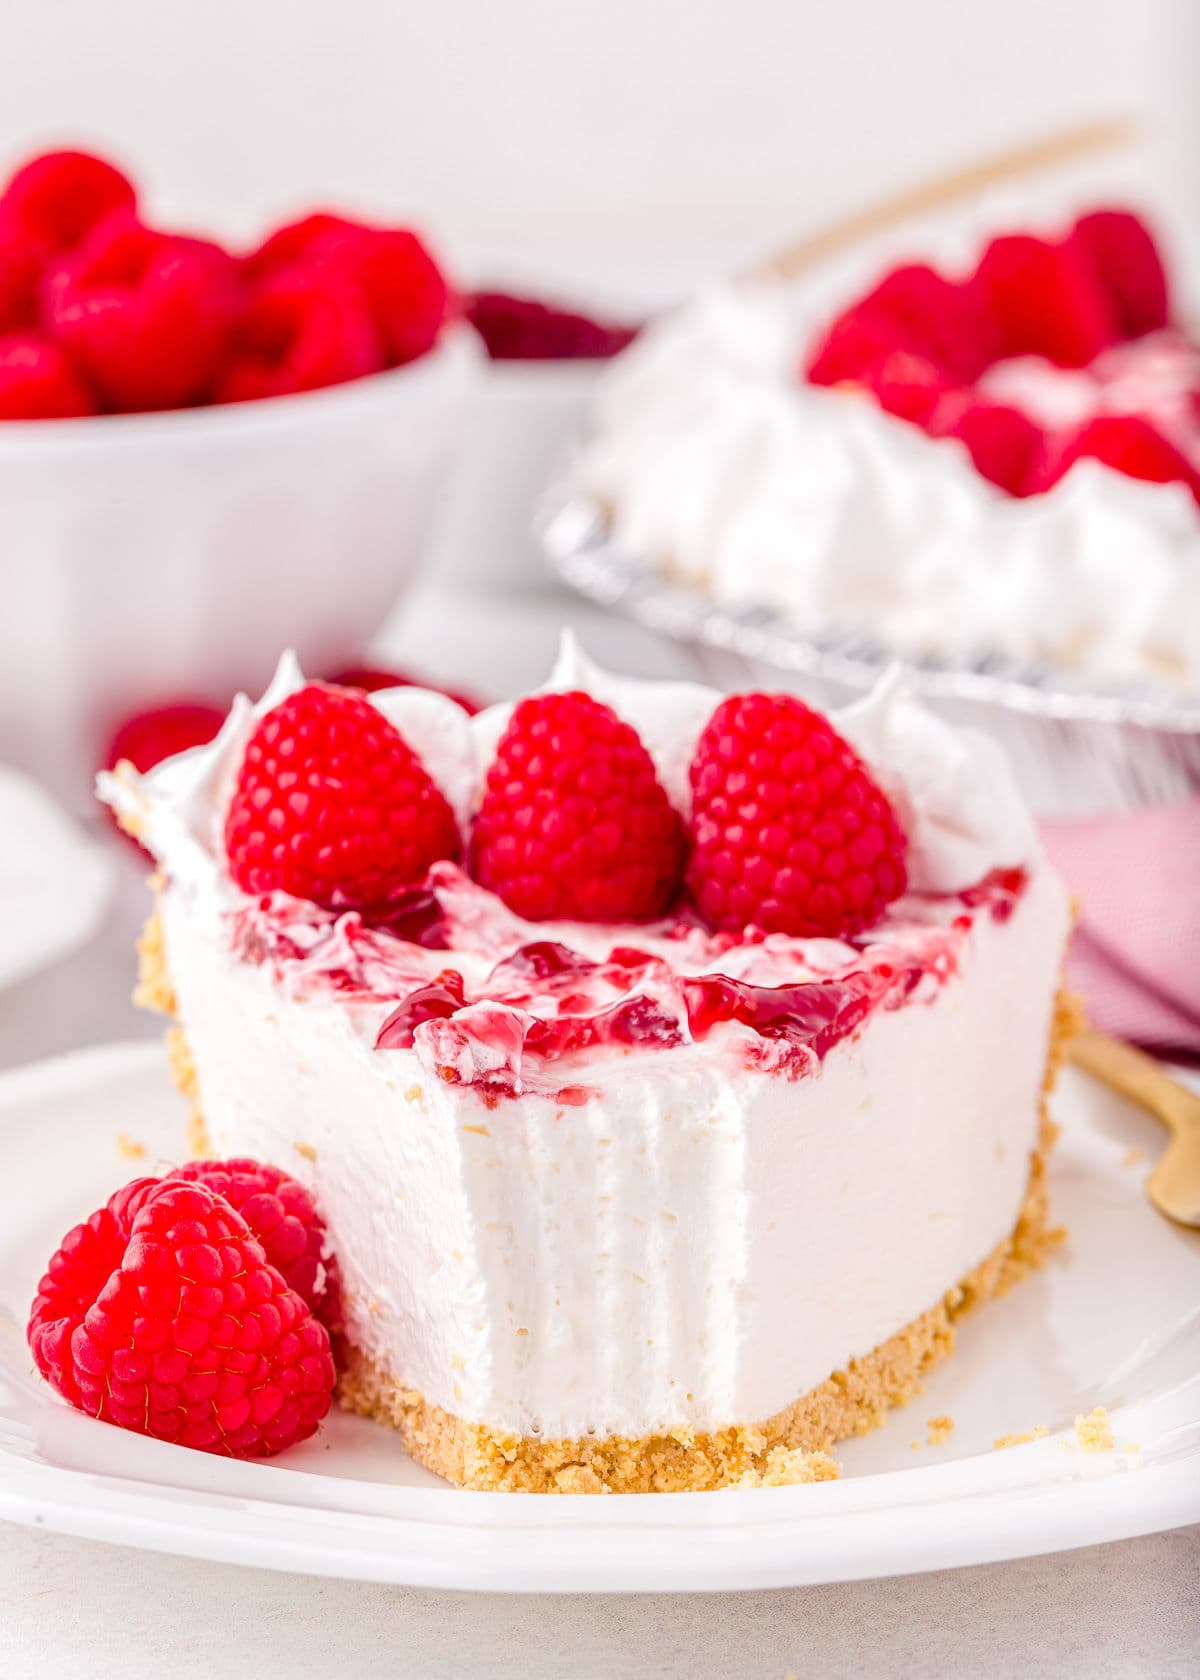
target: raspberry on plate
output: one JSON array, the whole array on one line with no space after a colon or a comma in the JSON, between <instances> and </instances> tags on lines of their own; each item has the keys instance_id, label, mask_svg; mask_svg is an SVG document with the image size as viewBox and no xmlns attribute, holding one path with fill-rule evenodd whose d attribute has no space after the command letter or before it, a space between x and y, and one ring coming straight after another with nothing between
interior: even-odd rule
<instances>
[{"instance_id":1,"label":"raspberry on plate","mask_svg":"<svg viewBox=\"0 0 1200 1680\"><path fill-rule=\"evenodd\" d=\"M225 712L203 703L177 702L136 713L124 720L114 733L104 754L103 767L111 770L122 761L129 761L139 773L148 770L166 758L212 740L224 722Z\"/></svg>"},{"instance_id":2,"label":"raspberry on plate","mask_svg":"<svg viewBox=\"0 0 1200 1680\"><path fill-rule=\"evenodd\" d=\"M682 824L657 778L651 757L634 730L608 707L581 691L537 695L522 701L514 710L490 768L472 839L472 868L476 879L522 916L534 921L567 918L591 922L644 921L664 914L680 891L683 854Z\"/></svg>"},{"instance_id":3,"label":"raspberry on plate","mask_svg":"<svg viewBox=\"0 0 1200 1680\"><path fill-rule=\"evenodd\" d=\"M891 805L862 761L826 718L793 696L754 693L729 697L718 706L701 737L690 770L694 801L688 882L699 909L713 927L737 932L749 927L796 936L844 937L870 927L906 886L906 841Z\"/></svg>"},{"instance_id":4,"label":"raspberry on plate","mask_svg":"<svg viewBox=\"0 0 1200 1680\"><path fill-rule=\"evenodd\" d=\"M361 287L345 279L320 275L306 269L288 269L267 279L251 296L235 328L233 353L216 384L215 400L226 402L252 400L319 389L380 371L385 364L383 352Z\"/></svg>"},{"instance_id":5,"label":"raspberry on plate","mask_svg":"<svg viewBox=\"0 0 1200 1680\"><path fill-rule=\"evenodd\" d=\"M363 693L309 683L262 717L248 742L225 819L225 847L232 877L246 892L256 895L279 890L333 909L381 910L401 890L422 880L433 861L458 858L461 840L451 806L403 737Z\"/></svg>"},{"instance_id":6,"label":"raspberry on plate","mask_svg":"<svg viewBox=\"0 0 1200 1680\"><path fill-rule=\"evenodd\" d=\"M208 395L227 344L237 307L238 283L234 261L214 243L149 229L130 214L118 212L101 223L76 250L52 265L44 280L42 307L45 325L84 367L109 408L119 411L143 411L186 406Z\"/></svg>"},{"instance_id":7,"label":"raspberry on plate","mask_svg":"<svg viewBox=\"0 0 1200 1680\"><path fill-rule=\"evenodd\" d=\"M173 1178L136 1180L63 1239L38 1287L26 1334L40 1374L73 1406L93 1417L158 1439L237 1458L267 1457L311 1436L329 1409L335 1376L327 1331L271 1262L242 1214L206 1185Z\"/></svg>"},{"instance_id":8,"label":"raspberry on plate","mask_svg":"<svg viewBox=\"0 0 1200 1680\"><path fill-rule=\"evenodd\" d=\"M1077 244L1069 240L1057 244L1026 233L996 237L985 247L974 280L994 319L1003 355L1038 354L1064 367L1084 366L1120 336L1115 311L1094 267Z\"/></svg>"},{"instance_id":9,"label":"raspberry on plate","mask_svg":"<svg viewBox=\"0 0 1200 1680\"><path fill-rule=\"evenodd\" d=\"M308 1190L275 1166L247 1158L190 1161L169 1176L200 1184L226 1200L245 1220L255 1238L261 1243L268 1261L321 1321L333 1328L338 1302L336 1275L328 1248L324 1223Z\"/></svg>"},{"instance_id":10,"label":"raspberry on plate","mask_svg":"<svg viewBox=\"0 0 1200 1680\"><path fill-rule=\"evenodd\" d=\"M1125 337L1135 337L1167 326L1169 315L1168 285L1165 269L1151 233L1144 222L1131 212L1110 209L1094 211L1078 219L1070 239L1084 250L1109 297Z\"/></svg>"},{"instance_id":11,"label":"raspberry on plate","mask_svg":"<svg viewBox=\"0 0 1200 1680\"><path fill-rule=\"evenodd\" d=\"M96 405L90 391L65 351L51 340L35 332L0 334L0 420L38 420L87 416L96 413Z\"/></svg>"},{"instance_id":12,"label":"raspberry on plate","mask_svg":"<svg viewBox=\"0 0 1200 1680\"><path fill-rule=\"evenodd\" d=\"M0 213L21 222L49 251L62 252L73 248L102 220L115 210L133 212L136 201L135 189L124 174L108 161L84 152L67 150L47 153L34 157L14 173L0 197Z\"/></svg>"}]
</instances>

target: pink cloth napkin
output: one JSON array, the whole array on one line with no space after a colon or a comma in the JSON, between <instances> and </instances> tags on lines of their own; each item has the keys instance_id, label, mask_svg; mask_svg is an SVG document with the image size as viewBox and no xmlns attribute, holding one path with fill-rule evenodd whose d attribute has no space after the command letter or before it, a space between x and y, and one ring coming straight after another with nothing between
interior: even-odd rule
<instances>
[{"instance_id":1,"label":"pink cloth napkin","mask_svg":"<svg viewBox=\"0 0 1200 1680\"><path fill-rule=\"evenodd\" d=\"M1080 901L1080 917L1069 965L1069 980L1083 996L1091 1022L1102 1031L1164 1053L1200 1055L1200 799L1181 804L1119 812L1096 818L1042 824L1042 836L1049 858Z\"/></svg>"}]
</instances>

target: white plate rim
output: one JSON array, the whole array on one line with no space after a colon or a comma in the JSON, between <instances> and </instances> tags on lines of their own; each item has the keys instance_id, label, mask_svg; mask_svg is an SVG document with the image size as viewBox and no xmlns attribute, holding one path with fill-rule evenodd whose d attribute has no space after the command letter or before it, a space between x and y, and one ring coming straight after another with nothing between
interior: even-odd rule
<instances>
[{"instance_id":1,"label":"white plate rim","mask_svg":"<svg viewBox=\"0 0 1200 1680\"><path fill-rule=\"evenodd\" d=\"M1181 1463L1133 1466L1118 1455L1096 1456L1085 1475L1065 1476L1054 1438L945 1463L813 1486L682 1495L562 1496L480 1493L346 1481L282 1467L220 1465L239 1484L234 1492L214 1492L170 1480L179 1449L133 1438L145 1476L67 1469L15 1452L0 1433L0 1517L53 1531L191 1557L318 1575L460 1590L546 1592L710 1591L794 1586L910 1573L1031 1556L1183 1526L1200 1519L1200 1447ZM99 1082L159 1071L162 1051L154 1042L99 1046L0 1075L0 1128L27 1102L69 1098ZM78 1439L110 1427L75 1415L46 1396ZM371 1510L338 1510L334 1498L338 1486L350 1486ZM264 1480L281 1474L293 1498L263 1497ZM203 1481L204 1455L188 1455L189 1481ZM297 1523L299 1510L320 1515L318 1523Z\"/></svg>"}]
</instances>

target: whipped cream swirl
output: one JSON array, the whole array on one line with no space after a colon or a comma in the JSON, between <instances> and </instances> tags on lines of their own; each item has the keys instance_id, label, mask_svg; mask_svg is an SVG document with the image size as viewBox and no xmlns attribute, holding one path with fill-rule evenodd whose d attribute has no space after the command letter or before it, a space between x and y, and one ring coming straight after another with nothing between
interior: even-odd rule
<instances>
[{"instance_id":1,"label":"whipped cream swirl","mask_svg":"<svg viewBox=\"0 0 1200 1680\"><path fill-rule=\"evenodd\" d=\"M987 736L946 724L917 703L898 669L885 676L870 695L829 717L869 765L898 810L909 839L909 886L919 893L952 893L972 886L991 870L1027 864L1037 852L1033 824L1001 752ZM256 704L239 695L215 741L171 758L144 775L104 773L99 779L99 795L135 824L144 843L179 885L232 903L239 896L224 867L221 833L234 779L257 721L306 682L294 655L285 653L267 690ZM595 667L568 633L542 693L582 689L607 705L636 730L650 754L668 797L685 818L690 808L688 768L703 728L723 696L699 684L649 681L612 675ZM512 713L512 702L495 706L471 719L452 699L434 691L405 687L378 691L369 699L407 739L447 797L466 832L478 804L495 747Z\"/></svg>"}]
</instances>

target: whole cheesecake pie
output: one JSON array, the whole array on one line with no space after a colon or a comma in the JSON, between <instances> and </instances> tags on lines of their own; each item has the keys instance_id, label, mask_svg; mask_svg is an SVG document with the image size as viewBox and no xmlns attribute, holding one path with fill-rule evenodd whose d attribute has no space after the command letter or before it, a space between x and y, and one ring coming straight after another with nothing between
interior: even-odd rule
<instances>
[{"instance_id":1,"label":"whole cheesecake pie","mask_svg":"<svg viewBox=\"0 0 1200 1680\"><path fill-rule=\"evenodd\" d=\"M616 548L733 611L767 607L804 635L868 638L907 655L989 667L999 656L1093 682L1151 682L1169 691L1200 691L1200 351L1149 223L1125 207L1069 209L1012 222L998 203L906 228L782 281L716 288L652 325L604 377L592 440L576 466L575 485L602 505Z\"/></svg>"},{"instance_id":2,"label":"whole cheesecake pie","mask_svg":"<svg viewBox=\"0 0 1200 1680\"><path fill-rule=\"evenodd\" d=\"M923 712L894 675L858 706L828 717L785 695L722 696L699 686L618 679L596 670L569 644L544 690L471 718L446 696L409 688L365 694L308 683L289 657L258 705L239 698L218 738L139 777L128 769L103 779L102 792L157 860L158 907L143 945L142 999L173 1014L173 1068L195 1105L196 1149L275 1162L310 1188L326 1220L341 1286L341 1393L347 1405L393 1425L422 1464L468 1488L543 1491L660 1491L830 1477L834 1442L878 1424L952 1348L958 1318L1038 1264L1047 1245L1046 1100L1072 1019L1058 985L1071 914L996 748Z\"/></svg>"}]
</instances>

